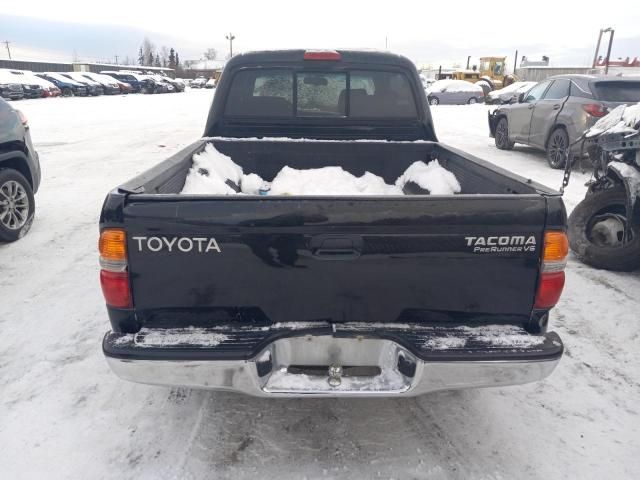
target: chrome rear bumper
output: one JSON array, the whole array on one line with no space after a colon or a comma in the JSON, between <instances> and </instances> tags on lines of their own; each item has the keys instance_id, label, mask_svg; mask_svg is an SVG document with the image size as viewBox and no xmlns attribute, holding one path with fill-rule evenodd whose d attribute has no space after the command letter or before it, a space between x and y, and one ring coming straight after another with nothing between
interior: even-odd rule
<instances>
[{"instance_id":1,"label":"chrome rear bumper","mask_svg":"<svg viewBox=\"0 0 640 480\"><path fill-rule=\"evenodd\" d=\"M303 335L276 339L250 359L219 360L197 359L144 359L144 352L149 346L139 345L134 348L143 350L138 358L119 358L112 356L105 350L110 367L122 379L146 384L232 391L263 397L315 397L362 396L379 397L420 395L432 391L522 384L543 379L551 373L559 362L562 353L561 342L552 355L532 356L523 351L520 359L517 355L510 359L492 360L488 351L485 359L460 359L453 361L424 360L396 341L379 338L365 338L359 335L349 338L337 338L331 335ZM557 347L558 337L551 333ZM129 339L125 338L119 344L125 344Z\"/></svg>"}]
</instances>

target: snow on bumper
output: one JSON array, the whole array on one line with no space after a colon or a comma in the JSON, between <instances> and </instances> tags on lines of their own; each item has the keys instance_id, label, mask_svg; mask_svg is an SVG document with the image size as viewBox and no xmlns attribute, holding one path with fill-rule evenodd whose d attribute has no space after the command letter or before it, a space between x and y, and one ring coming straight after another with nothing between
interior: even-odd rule
<instances>
[{"instance_id":1,"label":"snow on bumper","mask_svg":"<svg viewBox=\"0 0 640 480\"><path fill-rule=\"evenodd\" d=\"M414 396L433 391L523 384L543 379L553 371L561 358L563 346L557 334L531 335L516 327L442 328L413 327L406 329L391 329L341 325L339 330L333 326L327 331L315 326L311 329L273 329L268 327L231 333L218 330L183 329L173 330L148 330L133 335L110 333L104 339L103 348L110 367L121 379L148 384L232 391L265 397Z\"/></svg>"}]
</instances>

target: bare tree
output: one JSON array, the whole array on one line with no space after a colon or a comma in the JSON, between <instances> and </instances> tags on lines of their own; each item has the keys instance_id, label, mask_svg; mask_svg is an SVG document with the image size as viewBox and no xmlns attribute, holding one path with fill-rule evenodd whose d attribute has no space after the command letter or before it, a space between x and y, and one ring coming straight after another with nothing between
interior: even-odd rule
<instances>
[{"instance_id":1,"label":"bare tree","mask_svg":"<svg viewBox=\"0 0 640 480\"><path fill-rule=\"evenodd\" d=\"M153 65L154 57L155 46L146 36L143 41L142 46L143 53L145 65L149 66Z\"/></svg>"},{"instance_id":2,"label":"bare tree","mask_svg":"<svg viewBox=\"0 0 640 480\"><path fill-rule=\"evenodd\" d=\"M204 53L204 58L207 60L215 60L217 57L218 53L216 49L214 48L208 48Z\"/></svg>"},{"instance_id":3,"label":"bare tree","mask_svg":"<svg viewBox=\"0 0 640 480\"><path fill-rule=\"evenodd\" d=\"M161 46L159 53L160 61L161 65L166 68L169 58L169 48L165 46Z\"/></svg>"}]
</instances>

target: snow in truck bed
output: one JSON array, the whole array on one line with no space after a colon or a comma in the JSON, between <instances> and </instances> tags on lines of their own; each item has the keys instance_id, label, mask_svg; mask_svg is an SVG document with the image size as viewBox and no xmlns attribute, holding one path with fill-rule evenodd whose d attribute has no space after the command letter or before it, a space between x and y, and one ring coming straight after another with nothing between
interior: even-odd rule
<instances>
[{"instance_id":1,"label":"snow in truck bed","mask_svg":"<svg viewBox=\"0 0 640 480\"><path fill-rule=\"evenodd\" d=\"M452 195L461 191L460 185L454 174L445 169L435 159L428 163L417 161L410 165L394 184L387 184L383 178L370 172L365 172L362 176L358 177L346 171L341 166L329 166L321 168L300 170L287 166L283 167L270 183L254 173L245 174L242 168L229 157L219 151L209 142L203 151L193 155L193 164L188 173L181 194L231 195L235 194L258 195L402 195L405 185L410 182L418 186L425 194L440 195Z\"/></svg>"}]
</instances>

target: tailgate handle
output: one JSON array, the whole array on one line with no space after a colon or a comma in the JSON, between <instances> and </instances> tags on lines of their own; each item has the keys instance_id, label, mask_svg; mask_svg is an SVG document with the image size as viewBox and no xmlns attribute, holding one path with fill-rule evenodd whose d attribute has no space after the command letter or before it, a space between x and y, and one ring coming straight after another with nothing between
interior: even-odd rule
<instances>
[{"instance_id":1,"label":"tailgate handle","mask_svg":"<svg viewBox=\"0 0 640 480\"><path fill-rule=\"evenodd\" d=\"M326 260L348 260L357 258L361 256L362 241L360 237L356 238L352 237L325 236L312 239L312 249L313 255L319 259Z\"/></svg>"}]
</instances>

